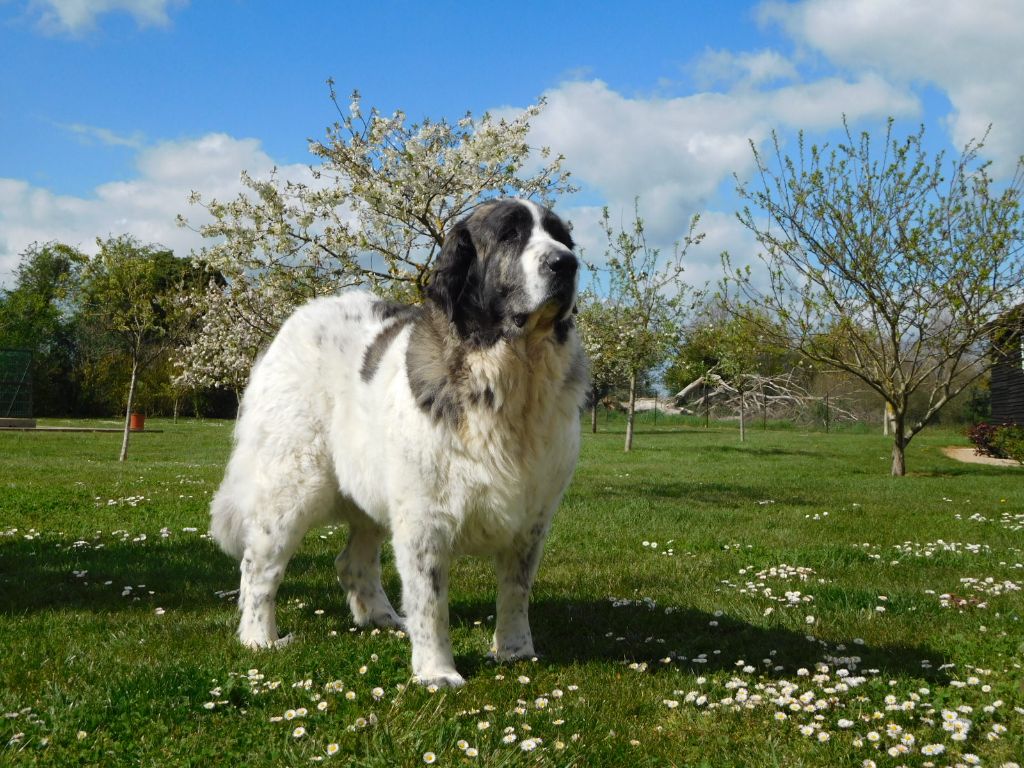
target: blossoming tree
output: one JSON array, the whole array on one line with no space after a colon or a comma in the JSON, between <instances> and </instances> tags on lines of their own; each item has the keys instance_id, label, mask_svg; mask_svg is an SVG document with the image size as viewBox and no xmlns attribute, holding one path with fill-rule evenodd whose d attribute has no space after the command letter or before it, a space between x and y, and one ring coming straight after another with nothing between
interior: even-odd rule
<instances>
[{"instance_id":1,"label":"blossoming tree","mask_svg":"<svg viewBox=\"0 0 1024 768\"><path fill-rule=\"evenodd\" d=\"M509 119L467 114L453 124L445 120L410 122L401 110L387 117L376 110L364 111L357 91L346 110L340 106L331 81L330 95L340 119L328 129L324 141L310 141L310 150L319 160L304 180L261 179L242 175L247 191L231 201L208 200L193 192L192 203L203 206L213 219L198 229L212 243L197 256L226 279L195 301L207 318L201 337L181 353L182 384L232 386L244 384L256 350L271 337L285 316L300 302L350 286L365 286L398 299L416 300L422 296L434 261L452 224L487 198L506 194L532 198L550 204L555 196L572 189L560 156L552 156L548 148L532 149L527 142L530 121L544 108L542 102Z\"/></svg>"},{"instance_id":2,"label":"blossoming tree","mask_svg":"<svg viewBox=\"0 0 1024 768\"><path fill-rule=\"evenodd\" d=\"M642 375L664 362L678 338L682 320L694 291L683 279L684 259L689 249L703 240L703 234L696 232L700 217L694 216L682 241L675 244L671 255L663 258L659 249L648 245L644 223L637 203L632 223L617 229L612 225L608 208L603 211L602 224L607 240L605 266L596 270L596 282L603 273L608 283L605 299L595 299L582 324L584 344L592 358L597 358L602 369L621 376L629 387L625 449L630 452L633 442L637 385Z\"/></svg>"}]
</instances>

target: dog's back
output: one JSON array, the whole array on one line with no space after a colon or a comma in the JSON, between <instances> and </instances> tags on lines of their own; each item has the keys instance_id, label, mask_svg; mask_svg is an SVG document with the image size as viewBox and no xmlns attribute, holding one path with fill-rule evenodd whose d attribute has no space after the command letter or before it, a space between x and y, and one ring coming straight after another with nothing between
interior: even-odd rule
<instances>
[{"instance_id":1,"label":"dog's back","mask_svg":"<svg viewBox=\"0 0 1024 768\"><path fill-rule=\"evenodd\" d=\"M311 496L322 497L320 504L301 505L303 512L320 518L329 514L337 492L325 437L336 401L353 398L358 370L350 361L361 356L389 318L377 307L383 302L367 292L356 291L312 301L296 311L284 324L271 344L254 366L240 409L234 433L234 447L224 480L211 503L210 534L226 553L240 560L248 529L259 521L262 511L257 505L271 486L276 494L291 493L306 500Z\"/></svg>"}]
</instances>

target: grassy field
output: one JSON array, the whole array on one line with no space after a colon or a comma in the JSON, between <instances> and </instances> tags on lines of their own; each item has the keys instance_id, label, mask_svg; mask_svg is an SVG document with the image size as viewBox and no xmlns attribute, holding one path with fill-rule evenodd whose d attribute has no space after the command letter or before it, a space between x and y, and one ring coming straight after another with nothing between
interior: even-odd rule
<instances>
[{"instance_id":1,"label":"grassy field","mask_svg":"<svg viewBox=\"0 0 1024 768\"><path fill-rule=\"evenodd\" d=\"M585 433L579 471L552 530L530 610L540 660L503 667L485 661L493 624L494 582L487 562L462 559L452 573L452 621L457 663L470 682L463 689L433 693L408 683L409 643L394 632L353 631L332 568L346 532L327 528L310 535L291 565L279 598L279 623L300 638L283 650L247 652L234 640L237 567L205 538L206 506L229 454L229 422L149 423L164 432L135 435L128 464L117 464L118 434L0 434L0 765L207 766L399 765L720 766L1004 765L1024 762L1024 469L959 464L940 455L940 446L966 442L953 432L925 432L910 445L907 478L889 478L889 445L882 436L753 429L741 445L732 426L691 427L661 418L656 426L641 421L633 454L623 455L620 422L602 423L602 434ZM397 576L386 554L385 587L397 598Z\"/></svg>"}]
</instances>

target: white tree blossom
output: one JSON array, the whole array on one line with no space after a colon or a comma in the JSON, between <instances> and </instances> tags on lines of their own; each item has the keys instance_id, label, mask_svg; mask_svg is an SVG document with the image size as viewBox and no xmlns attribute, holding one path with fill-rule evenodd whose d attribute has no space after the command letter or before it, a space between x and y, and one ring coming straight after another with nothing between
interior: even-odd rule
<instances>
[{"instance_id":1,"label":"white tree blossom","mask_svg":"<svg viewBox=\"0 0 1024 768\"><path fill-rule=\"evenodd\" d=\"M552 156L548 148L533 149L526 142L530 121L543 109L543 101L511 119L467 115L453 124L445 120L410 123L400 110L386 117L373 108L365 114L357 91L344 111L330 82L330 96L340 116L322 141L310 141L310 151L319 159L306 180L258 179L242 174L247 191L231 201L206 200L196 191L190 201L205 208L213 219L198 230L213 243L195 255L224 278L218 298L209 293L195 300L207 317L199 339L182 353L183 381L234 387L245 380L254 350L266 343L293 308L308 299L359 284L402 300L419 300L429 280L431 266L451 225L487 198L510 195L536 199L550 205L554 197L572 189L560 156Z\"/></svg>"}]
</instances>

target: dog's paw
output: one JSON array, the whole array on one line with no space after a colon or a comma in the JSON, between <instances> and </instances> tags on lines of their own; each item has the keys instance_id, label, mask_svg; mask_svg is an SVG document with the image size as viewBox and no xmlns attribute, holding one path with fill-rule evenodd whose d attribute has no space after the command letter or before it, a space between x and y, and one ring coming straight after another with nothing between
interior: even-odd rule
<instances>
[{"instance_id":1,"label":"dog's paw","mask_svg":"<svg viewBox=\"0 0 1024 768\"><path fill-rule=\"evenodd\" d=\"M293 632L273 640L264 636L247 638L243 637L239 639L243 645L251 650L263 650L267 649L280 648L288 645L294 641L296 636Z\"/></svg>"},{"instance_id":2,"label":"dog's paw","mask_svg":"<svg viewBox=\"0 0 1024 768\"><path fill-rule=\"evenodd\" d=\"M371 617L368 623L379 628L386 629L405 630L406 624L405 618L393 612L378 614Z\"/></svg>"},{"instance_id":3,"label":"dog's paw","mask_svg":"<svg viewBox=\"0 0 1024 768\"><path fill-rule=\"evenodd\" d=\"M448 671L443 671L417 674L411 679L416 683L428 688L434 687L439 688L456 688L465 685L465 680L455 669Z\"/></svg>"},{"instance_id":4,"label":"dog's paw","mask_svg":"<svg viewBox=\"0 0 1024 768\"><path fill-rule=\"evenodd\" d=\"M492 643L488 657L491 661L498 663L509 663L522 660L535 660L538 656L535 650L532 642L526 642L514 644L504 644Z\"/></svg>"}]
</instances>

